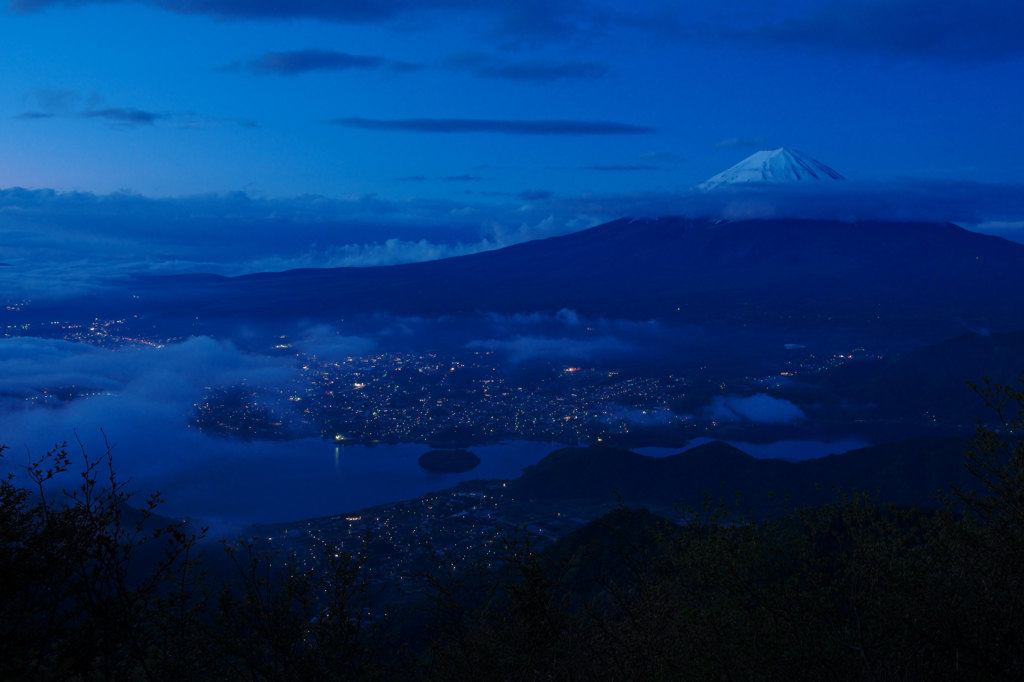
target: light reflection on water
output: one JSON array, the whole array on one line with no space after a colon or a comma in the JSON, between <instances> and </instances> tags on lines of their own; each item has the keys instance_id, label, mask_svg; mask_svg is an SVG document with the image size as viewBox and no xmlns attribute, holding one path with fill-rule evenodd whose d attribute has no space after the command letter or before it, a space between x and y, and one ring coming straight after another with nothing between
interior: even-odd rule
<instances>
[{"instance_id":1,"label":"light reflection on water","mask_svg":"<svg viewBox=\"0 0 1024 682\"><path fill-rule=\"evenodd\" d=\"M463 480L518 477L524 467L535 463L551 451L563 446L556 444L518 441L468 448L480 457L481 463L471 471L455 474L428 473L418 465L418 457L431 448L421 444L348 445L336 446L315 438L281 443L257 442L246 444L244 456L227 454L161 480L152 481L163 493L167 501L160 509L162 514L207 519L218 525L284 521L332 515L361 508L415 497L452 486Z\"/></svg>"}]
</instances>

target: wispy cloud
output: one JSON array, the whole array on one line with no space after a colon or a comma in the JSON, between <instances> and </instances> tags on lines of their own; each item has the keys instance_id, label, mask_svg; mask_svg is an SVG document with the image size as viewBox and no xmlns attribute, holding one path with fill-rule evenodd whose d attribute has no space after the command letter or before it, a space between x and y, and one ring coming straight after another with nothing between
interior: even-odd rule
<instances>
[{"instance_id":1,"label":"wispy cloud","mask_svg":"<svg viewBox=\"0 0 1024 682\"><path fill-rule=\"evenodd\" d=\"M425 182L429 181L448 182L478 182L484 180L483 176L468 174L459 174L454 175L435 177L429 177L421 175L412 175L395 178L396 182Z\"/></svg>"},{"instance_id":2,"label":"wispy cloud","mask_svg":"<svg viewBox=\"0 0 1024 682\"><path fill-rule=\"evenodd\" d=\"M366 23L386 20L415 9L417 4L428 9L431 4L440 5L444 2L407 3L400 0L309 0L305 2L292 2L288 0L194 0L187 2L177 2L162 0L136 0L136 4L150 5L181 14L203 14L228 18L277 19L311 18L348 23ZM54 5L80 5L103 0L10 0L9 4L15 11L26 12L38 11Z\"/></svg>"},{"instance_id":3,"label":"wispy cloud","mask_svg":"<svg viewBox=\"0 0 1024 682\"><path fill-rule=\"evenodd\" d=\"M348 117L331 120L327 122L340 126L365 130L431 133L491 133L521 135L617 135L648 134L658 132L656 128L608 121L465 119L443 118L379 119Z\"/></svg>"},{"instance_id":4,"label":"wispy cloud","mask_svg":"<svg viewBox=\"0 0 1024 682\"><path fill-rule=\"evenodd\" d=\"M22 98L25 108L34 109L52 114L61 113L70 113L78 108L83 98L78 92L67 89L38 88L25 93Z\"/></svg>"},{"instance_id":5,"label":"wispy cloud","mask_svg":"<svg viewBox=\"0 0 1024 682\"><path fill-rule=\"evenodd\" d=\"M647 15L635 11L611 10L602 3L585 0L519 0L515 2L467 0L304 0L299 2L285 0L122 0L187 15L204 15L228 19L251 20L279 20L308 19L347 24L395 24L408 19L436 20L445 16L469 17L485 22L492 37L498 39L504 47L568 40L581 35L601 35L609 25L642 26ZM8 0L10 6L17 12L34 12L58 5L71 6L104 2L108 0Z\"/></svg>"},{"instance_id":6,"label":"wispy cloud","mask_svg":"<svg viewBox=\"0 0 1024 682\"><path fill-rule=\"evenodd\" d=\"M166 118L166 115L129 107L109 107L100 109L90 109L82 112L78 115L83 118L99 118L126 125L152 125L158 120Z\"/></svg>"},{"instance_id":7,"label":"wispy cloud","mask_svg":"<svg viewBox=\"0 0 1024 682\"><path fill-rule=\"evenodd\" d=\"M372 196L332 199L320 196L262 198L240 193L155 199L129 194L102 195L19 189L0 190L0 241L4 246L3 261L11 266L0 268L0 296L63 297L104 286L109 279L147 273L211 272L228 275L306 267L331 267L393 264L466 254L579 230L622 217L721 216L729 219L766 218L949 221L1024 243L1024 186L956 182L918 182L859 183L851 181L834 188L809 187L739 188L712 192L687 191L573 195L537 188L514 190L476 190L464 200L388 200Z\"/></svg>"},{"instance_id":8,"label":"wispy cloud","mask_svg":"<svg viewBox=\"0 0 1024 682\"><path fill-rule=\"evenodd\" d=\"M134 107L109 105L97 92L84 96L77 92L70 90L44 88L30 91L23 95L22 100L26 110L13 117L18 120L39 120L77 118L105 121L119 128L131 128L143 126L152 126L158 122L167 122L182 128L191 128L226 125L236 125L244 127L259 127L254 121L249 120L202 117L194 112L180 113L162 113Z\"/></svg>"},{"instance_id":9,"label":"wispy cloud","mask_svg":"<svg viewBox=\"0 0 1024 682\"><path fill-rule=\"evenodd\" d=\"M782 47L799 47L856 53L957 62L1004 60L1024 55L1024 43L1019 39L1024 30L1024 4L1005 0L948 0L938 3L927 0L830 0L826 2L788 7L786 15L781 18L750 23L746 25L708 24L684 30L693 38L718 41L725 40Z\"/></svg>"},{"instance_id":10,"label":"wispy cloud","mask_svg":"<svg viewBox=\"0 0 1024 682\"><path fill-rule=\"evenodd\" d=\"M384 71L392 73L403 73L422 68L412 63L375 56L352 54L338 51L318 49L306 49L290 51L268 51L258 58L244 63L246 69L257 74L272 74L289 76L319 71L347 71L352 70L375 71Z\"/></svg>"},{"instance_id":11,"label":"wispy cloud","mask_svg":"<svg viewBox=\"0 0 1024 682\"><path fill-rule=\"evenodd\" d=\"M260 124L252 119L229 118L202 116L192 112L186 114L171 116L167 116L169 122L176 127L180 129L195 129L229 127L238 127L250 129L260 128Z\"/></svg>"},{"instance_id":12,"label":"wispy cloud","mask_svg":"<svg viewBox=\"0 0 1024 682\"><path fill-rule=\"evenodd\" d=\"M800 46L808 48L948 61L987 61L1014 58L1024 54L1024 4L1010 0L825 0L799 3L735 3L729 12L707 3L639 3L614 5L593 0L520 0L516 2L465 0L201 0L122 0L181 14L247 20L281 20L306 19L349 24L398 24L407 19L443 20L447 16L469 17L484 22L499 46L510 48L588 38L597 40L622 29L657 37L720 44L724 41L739 45ZM57 5L74 6L110 0L8 0L9 7L19 12L35 12ZM511 69L504 72L499 65L491 77L533 79L555 77L559 69Z\"/></svg>"},{"instance_id":13,"label":"wispy cloud","mask_svg":"<svg viewBox=\"0 0 1024 682\"><path fill-rule=\"evenodd\" d=\"M594 79L604 77L608 72L608 67L599 62L579 61L556 61L552 60L508 61L497 59L486 54L473 52L450 55L443 64L448 68L468 71L483 78L545 83L568 79Z\"/></svg>"}]
</instances>

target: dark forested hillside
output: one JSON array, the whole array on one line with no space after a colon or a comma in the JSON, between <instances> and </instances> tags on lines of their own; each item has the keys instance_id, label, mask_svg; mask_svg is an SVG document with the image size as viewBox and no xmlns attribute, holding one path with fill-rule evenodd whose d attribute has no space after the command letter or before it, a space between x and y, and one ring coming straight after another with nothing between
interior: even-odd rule
<instances>
[{"instance_id":1,"label":"dark forested hillside","mask_svg":"<svg viewBox=\"0 0 1024 682\"><path fill-rule=\"evenodd\" d=\"M697 507L708 492L730 499L737 498L742 509L761 517L797 507L824 504L834 499L836 488L848 491L858 490L877 496L886 503L934 505L937 493L948 492L951 485L970 487L975 483L963 465L967 438L926 437L897 443L867 447L839 455L799 462L754 458L721 441L709 443L679 454L660 458L643 456L626 450L599 447L567 448L553 452L510 484L516 495L525 498L560 499L589 499L613 503L620 498L628 504Z\"/></svg>"},{"instance_id":2,"label":"dark forested hillside","mask_svg":"<svg viewBox=\"0 0 1024 682\"><path fill-rule=\"evenodd\" d=\"M1024 535L1024 489L1024 390L986 383L980 394L998 414L999 428L983 428L963 455L964 442L921 439L798 464L755 460L719 442L659 461L616 449L564 449L554 453L511 485L518 495L553 496L570 470L585 467L564 494L603 497L611 484L632 496L677 495L684 490L726 488L689 506L682 521L622 506L538 552L522 529L509 535L504 557L459 574L441 565L427 576L430 588L402 607L374 611L365 560L374 543L367 537L358 551L324 550L316 562L261 552L252 541L227 545L228 580L212 585L202 569L199 539L178 522L160 522L151 499L141 512L125 513L130 493L103 469L109 457L92 460L79 489L56 501L4 480L0 485L0 624L0 678L21 680L110 679L156 680L465 679L799 679L1018 679L1024 671ZM823 482L820 503L754 521L733 503L733 487L765 504L767 488L787 485L800 492ZM952 490L928 509L887 504L869 494L823 489L829 478L903 502L965 479L951 470L956 463L972 483ZM30 477L43 485L70 460L57 450L30 468Z\"/></svg>"}]
</instances>

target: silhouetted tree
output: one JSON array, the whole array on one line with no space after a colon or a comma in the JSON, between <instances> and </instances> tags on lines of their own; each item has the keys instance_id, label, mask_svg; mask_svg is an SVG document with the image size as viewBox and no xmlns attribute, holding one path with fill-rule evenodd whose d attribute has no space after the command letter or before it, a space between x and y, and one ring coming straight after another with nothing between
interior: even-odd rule
<instances>
[{"instance_id":1,"label":"silhouetted tree","mask_svg":"<svg viewBox=\"0 0 1024 682\"><path fill-rule=\"evenodd\" d=\"M538 552L525 533L511 533L504 562L494 571L432 576L436 636L407 658L390 657L381 615L370 612L365 569L367 543L355 556L332 550L308 559L264 552L252 541L226 546L236 575L221 586L207 584L197 552L202 534L156 516L157 495L133 510L131 495L113 473L109 449L97 459L84 454L79 487L54 495L54 484L71 466L63 445L28 465L31 489L17 486L13 477L0 481L0 678L18 680L210 679L245 680L425 679L592 680L776 679L815 680L1022 679L1024 668L1024 376L1020 388L986 382L977 389L997 418L980 425L965 465L983 484L979 490L954 489L938 511L880 505L866 494L839 490L833 503L754 523L710 497L680 525L645 512L620 508Z\"/></svg>"},{"instance_id":2,"label":"silhouetted tree","mask_svg":"<svg viewBox=\"0 0 1024 682\"><path fill-rule=\"evenodd\" d=\"M29 462L25 470L33 489L17 487L11 475L0 484L0 656L4 679L168 679L191 672L196 661L193 623L203 598L196 590L197 568L194 552L202 533L189 533L184 523L156 519L154 511L160 501L158 494L147 498L139 510L128 506L134 495L115 477L109 447L98 459L83 451L79 486L54 493L55 481L70 468L70 458L64 444Z\"/></svg>"}]
</instances>

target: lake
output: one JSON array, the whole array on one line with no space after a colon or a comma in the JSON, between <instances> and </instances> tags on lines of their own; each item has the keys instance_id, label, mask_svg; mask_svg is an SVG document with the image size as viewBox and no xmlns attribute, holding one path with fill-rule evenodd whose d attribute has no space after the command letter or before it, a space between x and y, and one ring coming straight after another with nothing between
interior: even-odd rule
<instances>
[{"instance_id":1,"label":"lake","mask_svg":"<svg viewBox=\"0 0 1024 682\"><path fill-rule=\"evenodd\" d=\"M431 447L421 444L340 445L314 438L286 441L240 441L208 437L195 431L168 431L171 437L155 439L149 434L122 431L121 444L115 448L115 468L122 480L130 480L130 489L139 491L138 505L150 491L159 490L165 501L157 510L166 516L193 518L211 526L214 533L230 533L247 524L286 521L333 515L362 508L412 498L474 479L513 478L562 444L515 441L468 448L482 459L480 465L470 471L454 474L430 473L419 466L417 459ZM755 457L801 460L839 453L869 444L854 437L833 441L782 441L766 444L730 443ZM652 457L679 453L687 448L638 448L638 452ZM102 453L104 446L94 433L84 446L89 453ZM13 449L3 463L6 470L23 458ZM60 485L78 485L77 474L68 473ZM711 439L695 439L687 447L694 447Z\"/></svg>"},{"instance_id":2,"label":"lake","mask_svg":"<svg viewBox=\"0 0 1024 682\"><path fill-rule=\"evenodd\" d=\"M517 477L525 466L534 464L550 452L563 446L557 444L516 441L470 448L482 461L474 470L455 474L430 473L420 467L417 459L431 448L423 444L335 445L316 438L283 442L249 442L240 455L238 448L225 448L219 456L185 470L175 470L149 482L162 491L166 500L159 510L166 515L200 518L216 526L293 520L330 515L414 497L453 486L463 480Z\"/></svg>"}]
</instances>

